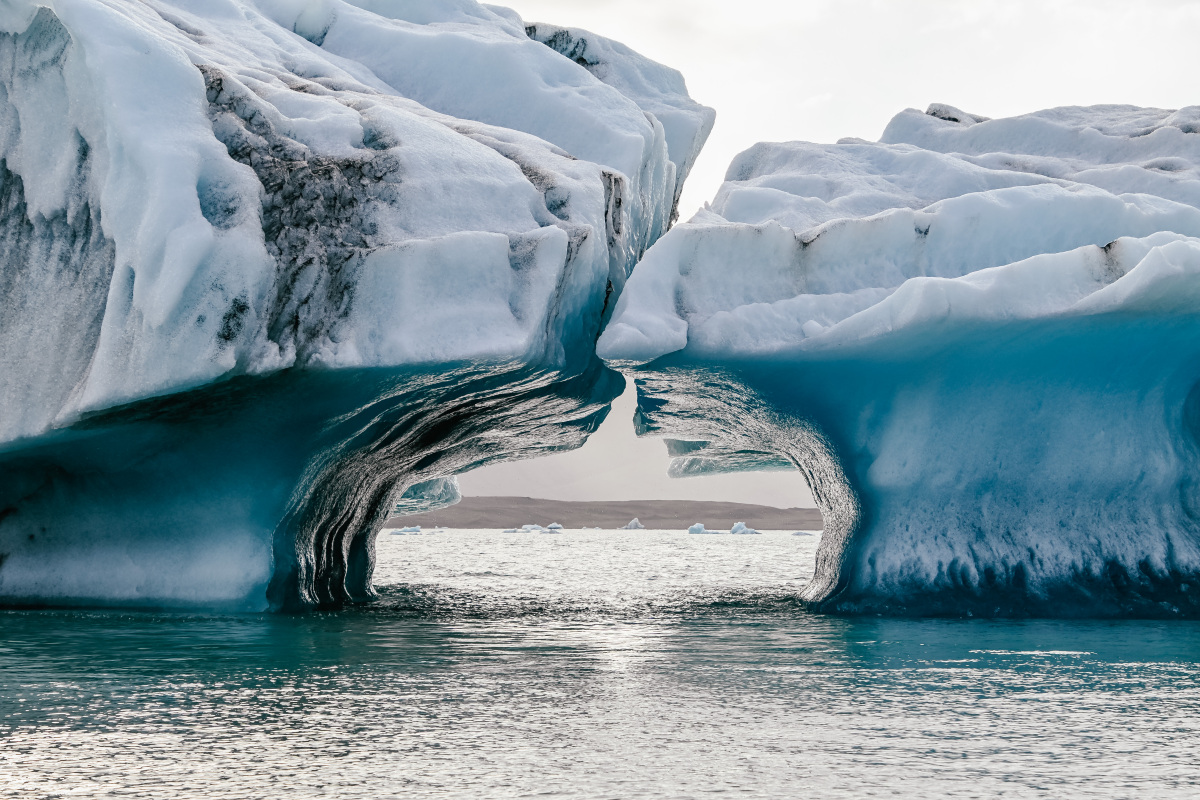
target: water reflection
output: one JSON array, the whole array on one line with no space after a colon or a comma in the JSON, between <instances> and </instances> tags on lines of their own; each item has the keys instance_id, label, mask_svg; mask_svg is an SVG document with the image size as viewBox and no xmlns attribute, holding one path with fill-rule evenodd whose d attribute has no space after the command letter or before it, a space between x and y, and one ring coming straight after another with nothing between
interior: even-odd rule
<instances>
[{"instance_id":1,"label":"water reflection","mask_svg":"<svg viewBox=\"0 0 1200 800\"><path fill-rule=\"evenodd\" d=\"M435 613L421 615L410 604L305 616L53 611L0 613L0 770L7 794L22 797L118 794L135 797L279 796L524 795L679 797L722 791L759 796L816 793L842 797L1117 796L1190 797L1200 733L1200 624L1183 622L935 621L817 617L772 601L753 580L740 588L660 562L656 575L694 575L693 600L646 605L656 591L631 578L618 593L628 605L613 608L612 574L563 608L527 574L510 584L463 576L480 568L442 559L462 542L424 542L403 549L413 575L447 572L441 582L405 585L408 593L434 596ZM742 570L754 547L774 553L760 563L791 575L783 538L728 547ZM460 613L464 596L492 597L478 614ZM581 539L565 546L586 566L590 547ZM473 594L455 581L479 581ZM584 565L562 580L582 580ZM511 554L510 543L488 552Z\"/></svg>"}]
</instances>

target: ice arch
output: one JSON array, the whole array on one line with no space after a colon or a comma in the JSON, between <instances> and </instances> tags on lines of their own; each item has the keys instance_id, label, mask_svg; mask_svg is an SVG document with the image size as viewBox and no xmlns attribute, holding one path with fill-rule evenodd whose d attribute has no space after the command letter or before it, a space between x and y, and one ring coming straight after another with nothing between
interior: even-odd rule
<instances>
[{"instance_id":1,"label":"ice arch","mask_svg":"<svg viewBox=\"0 0 1200 800\"><path fill-rule=\"evenodd\" d=\"M1197 513L1197 409L1200 381L1200 109L1067 108L993 121L944 106L898 114L879 143L758 145L737 158L713 205L660 240L642 260L598 345L599 354L638 379L646 422L682 441L680 454L708 468L727 469L784 457L803 468L833 525L806 596L819 608L845 612L1084 616L1194 616L1200 613L1200 517Z\"/></svg>"},{"instance_id":2,"label":"ice arch","mask_svg":"<svg viewBox=\"0 0 1200 800\"><path fill-rule=\"evenodd\" d=\"M391 504L408 486L493 460L579 445L620 389L620 379L595 359L593 344L637 258L669 227L681 183L713 123L713 112L689 99L679 73L588 33L528 26L514 12L465 0L354 3L337 0L11 0L0 10L0 603L201 604L255 609L333 605L370 597L373 537ZM588 57L579 63L553 48L567 39Z\"/></svg>"}]
</instances>

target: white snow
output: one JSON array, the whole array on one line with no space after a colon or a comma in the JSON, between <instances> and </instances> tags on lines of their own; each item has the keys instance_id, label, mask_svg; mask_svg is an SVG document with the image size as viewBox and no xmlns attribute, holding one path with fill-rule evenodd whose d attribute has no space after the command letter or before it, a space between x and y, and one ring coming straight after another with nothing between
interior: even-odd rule
<instances>
[{"instance_id":1,"label":"white snow","mask_svg":"<svg viewBox=\"0 0 1200 800\"><path fill-rule=\"evenodd\" d=\"M756 145L736 158L713 204L653 246L638 267L597 347L608 360L643 362L683 348L698 356L742 356L825 351L941 321L964 325L982 319L1026 319L1116 312L1133 301L1115 287L1139 282L1138 264L1169 247L1172 262L1189 275L1200 262L1200 164L1200 106L1175 112L1117 107L1055 109L1010 119L984 120L939 105L927 113L904 111L890 123L881 144L849 139L832 146L796 142Z\"/></svg>"},{"instance_id":2,"label":"white snow","mask_svg":"<svg viewBox=\"0 0 1200 800\"><path fill-rule=\"evenodd\" d=\"M259 374L293 366L381 366L474 359L562 360L567 352L590 349L610 281L618 290L636 259L666 228L682 178L711 127L713 113L688 98L679 74L589 33L589 69L529 36L516 13L463 0L414 3L325 0L153 0L10 0L1 13L0 159L21 183L30 233L3 232L23 270L0 289L0 441L35 436L88 410L188 388L233 374ZM34 341L55 348L51 360Z\"/></svg>"}]
</instances>

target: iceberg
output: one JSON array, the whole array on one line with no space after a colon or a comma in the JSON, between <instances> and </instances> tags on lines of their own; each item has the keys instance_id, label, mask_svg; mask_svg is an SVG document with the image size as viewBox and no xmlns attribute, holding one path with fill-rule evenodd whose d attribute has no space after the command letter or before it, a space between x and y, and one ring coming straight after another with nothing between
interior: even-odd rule
<instances>
[{"instance_id":1,"label":"iceberg","mask_svg":"<svg viewBox=\"0 0 1200 800\"><path fill-rule=\"evenodd\" d=\"M758 535L759 531L749 527L743 522L739 521L731 528L730 533L734 535Z\"/></svg>"},{"instance_id":2,"label":"iceberg","mask_svg":"<svg viewBox=\"0 0 1200 800\"><path fill-rule=\"evenodd\" d=\"M815 607L832 612L1012 616L1197 616L1200 612L1200 278L1200 107L1166 110L1111 106L1057 108L1008 119L988 119L943 105L897 114L878 141L760 143L735 158L713 203L657 241L639 264L597 345L599 355L634 378L638 388L637 431L668 438L677 473L794 467L803 472L825 517L814 579L803 590Z\"/></svg>"},{"instance_id":3,"label":"iceberg","mask_svg":"<svg viewBox=\"0 0 1200 800\"><path fill-rule=\"evenodd\" d=\"M635 517L621 529L628 530L644 530L645 526L641 523L639 519Z\"/></svg>"},{"instance_id":4,"label":"iceberg","mask_svg":"<svg viewBox=\"0 0 1200 800\"><path fill-rule=\"evenodd\" d=\"M679 74L595 35L526 25L513 11L462 0L417 3L327 0L159 0L9 0L0 9L0 603L307 608L370 600L375 537L391 510L424 511L455 500L449 476L485 463L577 447L599 423L623 381L594 358L594 342L637 259L671 224L681 181L712 126L713 113L688 98ZM580 58L560 53L569 38Z\"/></svg>"},{"instance_id":5,"label":"iceberg","mask_svg":"<svg viewBox=\"0 0 1200 800\"><path fill-rule=\"evenodd\" d=\"M702 523L696 523L688 528L688 534L700 534L713 533L712 531L708 531Z\"/></svg>"}]
</instances>

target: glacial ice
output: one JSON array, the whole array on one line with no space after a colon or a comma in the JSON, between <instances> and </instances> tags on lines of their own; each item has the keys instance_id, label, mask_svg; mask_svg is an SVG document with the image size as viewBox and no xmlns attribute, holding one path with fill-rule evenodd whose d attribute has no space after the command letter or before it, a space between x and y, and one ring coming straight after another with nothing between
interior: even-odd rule
<instances>
[{"instance_id":1,"label":"glacial ice","mask_svg":"<svg viewBox=\"0 0 1200 800\"><path fill-rule=\"evenodd\" d=\"M438 510L457 504L462 498L456 476L436 478L409 486L393 506L392 513L401 516Z\"/></svg>"},{"instance_id":2,"label":"glacial ice","mask_svg":"<svg viewBox=\"0 0 1200 800\"><path fill-rule=\"evenodd\" d=\"M821 609L850 612L1012 615L1165 616L1200 614L1200 111L1200 106L1173 111L1116 106L1055 109L994 121L940 105L897 114L879 142L758 144L735 158L713 203L653 245L637 268L598 344L599 355L634 376L639 391L638 432L666 437L682 473L795 466L804 472L825 518L816 574L804 593Z\"/></svg>"},{"instance_id":3,"label":"glacial ice","mask_svg":"<svg viewBox=\"0 0 1200 800\"><path fill-rule=\"evenodd\" d=\"M641 523L639 519L635 517L621 529L628 530L644 530L645 526Z\"/></svg>"},{"instance_id":4,"label":"glacial ice","mask_svg":"<svg viewBox=\"0 0 1200 800\"><path fill-rule=\"evenodd\" d=\"M669 227L680 185L713 123L713 113L688 98L679 74L597 36L526 25L514 12L465 0L145 0L7 0L0 10L0 602L301 607L369 599L375 533L397 503L413 511L454 500L447 477L486 462L578 446L603 417L622 380L594 359L594 340L638 257ZM568 42L582 61L555 50Z\"/></svg>"}]
</instances>

